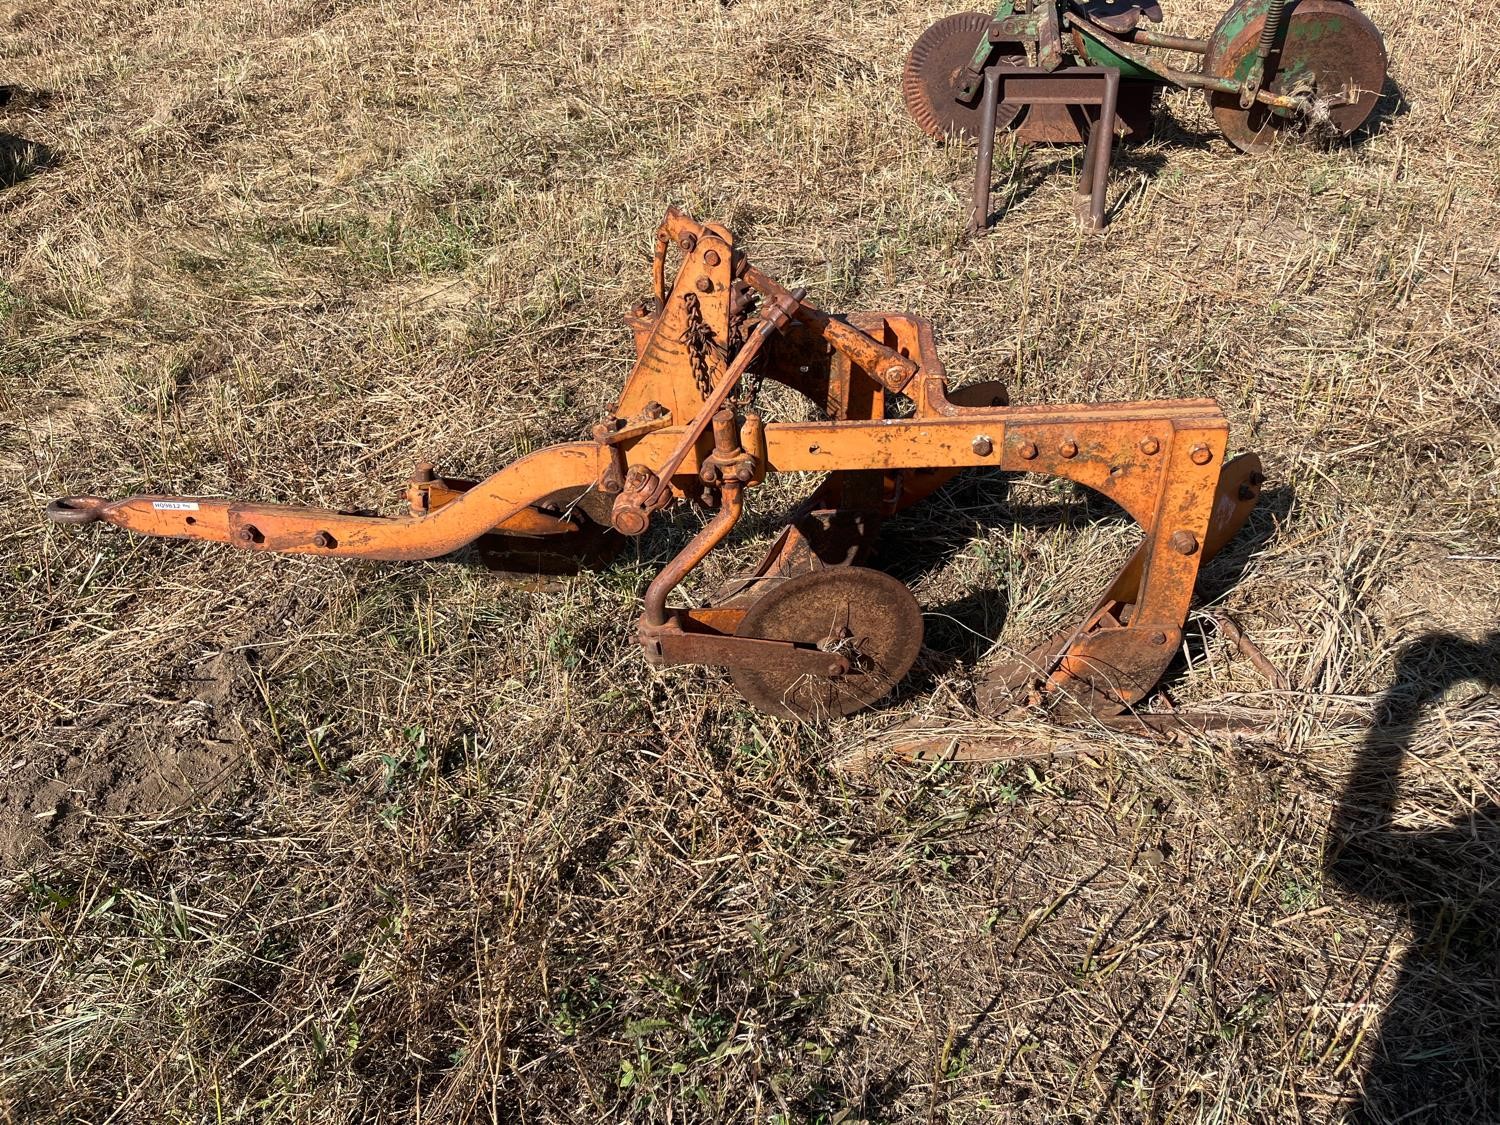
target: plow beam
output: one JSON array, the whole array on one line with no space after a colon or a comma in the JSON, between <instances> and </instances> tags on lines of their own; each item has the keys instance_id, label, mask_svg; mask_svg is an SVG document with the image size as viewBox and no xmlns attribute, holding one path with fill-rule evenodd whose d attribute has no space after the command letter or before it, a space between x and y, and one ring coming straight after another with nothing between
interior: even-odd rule
<instances>
[{"instance_id":1,"label":"plow beam","mask_svg":"<svg viewBox=\"0 0 1500 1125\"><path fill-rule=\"evenodd\" d=\"M143 535L220 542L251 550L386 560L423 560L448 554L495 530L532 535L544 528L530 507L538 499L565 488L590 486L598 474L599 451L592 442L552 446L522 458L426 515L398 518L371 517L302 506L253 504L219 498L142 495L111 501L96 497L67 497L51 502L46 513L55 522L69 524L103 522Z\"/></svg>"}]
</instances>

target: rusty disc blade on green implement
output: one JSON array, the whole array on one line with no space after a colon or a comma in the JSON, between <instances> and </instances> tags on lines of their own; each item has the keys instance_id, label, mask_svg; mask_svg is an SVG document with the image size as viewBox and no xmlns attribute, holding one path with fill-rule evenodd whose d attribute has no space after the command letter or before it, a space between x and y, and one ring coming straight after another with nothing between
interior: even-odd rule
<instances>
[{"instance_id":1,"label":"rusty disc blade on green implement","mask_svg":"<svg viewBox=\"0 0 1500 1125\"><path fill-rule=\"evenodd\" d=\"M935 139L964 136L971 138L979 136L981 119L980 98L976 96L968 102L959 101L957 96L964 70L971 62L991 23L991 17L978 12L966 12L943 18L929 27L918 38L907 57L902 78L902 92L908 110L921 129ZM997 107L996 128L1001 131L1010 125L1022 108L1020 103L1003 102Z\"/></svg>"},{"instance_id":2,"label":"rusty disc blade on green implement","mask_svg":"<svg viewBox=\"0 0 1500 1125\"><path fill-rule=\"evenodd\" d=\"M1218 127L1234 146L1247 152L1265 151L1281 136L1344 137L1361 127L1374 109L1384 85L1388 60L1383 40L1375 25L1347 0L1301 0L1288 5L1282 37L1267 59L1263 88L1275 94L1308 96L1315 110L1311 116L1276 110L1259 103L1242 110L1237 93L1211 92L1209 102ZM1203 70L1211 76L1243 81L1251 67L1264 23L1263 0L1240 0L1221 20L1212 35Z\"/></svg>"}]
</instances>

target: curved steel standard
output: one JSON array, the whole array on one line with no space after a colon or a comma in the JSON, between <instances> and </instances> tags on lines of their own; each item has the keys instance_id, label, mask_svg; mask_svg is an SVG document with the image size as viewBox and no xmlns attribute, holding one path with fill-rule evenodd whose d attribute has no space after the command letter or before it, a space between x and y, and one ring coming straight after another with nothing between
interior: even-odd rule
<instances>
[{"instance_id":1,"label":"curved steel standard","mask_svg":"<svg viewBox=\"0 0 1500 1125\"><path fill-rule=\"evenodd\" d=\"M479 482L448 480L421 464L406 492L411 514L396 519L196 496L64 497L47 508L59 524L104 522L142 534L223 542L246 550L392 560L422 559L498 542L512 558L590 560L645 531L662 507L687 498L716 513L649 586L638 631L649 660L657 664L697 663L727 667L752 702L778 714L807 717L848 712L882 697L907 673L920 647L920 616L908 591L888 576L861 568L883 520L971 466L1064 477L1115 501L1145 532L1139 548L1088 618L1004 677L1012 688L1083 699L1104 716L1144 699L1177 652L1200 566L1240 528L1256 501L1262 476L1253 455L1225 463L1229 426L1213 399L1050 406L1009 406L1000 387L985 383L950 395L928 321L902 313L826 314L751 265L726 229L671 209L657 233L654 300L630 316L638 357L615 409L584 440L539 450ZM671 590L733 531L750 492L772 472L829 473L758 563L702 608L669 608ZM810 398L821 420L765 422L755 398L764 379L777 380ZM666 262L674 253L681 261L669 287Z\"/></svg>"},{"instance_id":2,"label":"curved steel standard","mask_svg":"<svg viewBox=\"0 0 1500 1125\"><path fill-rule=\"evenodd\" d=\"M1263 151L1283 137L1335 138L1350 135L1368 120L1383 90L1388 60L1381 32L1348 0L1236 0L1206 39L1163 34L1144 26L1163 19L1156 0L999 0L992 16L968 11L939 20L920 35L908 55L901 82L905 102L916 123L932 138L975 136L981 143L972 222L975 231L987 227L991 164L996 130L1011 130L1023 142L1062 143L1089 141L1079 188L1081 220L1095 230L1105 225L1105 184L1114 134L1138 139L1151 133L1154 99L1161 88L1203 89L1219 128L1230 143L1244 151ZM1198 57L1196 70L1173 65L1165 51Z\"/></svg>"}]
</instances>

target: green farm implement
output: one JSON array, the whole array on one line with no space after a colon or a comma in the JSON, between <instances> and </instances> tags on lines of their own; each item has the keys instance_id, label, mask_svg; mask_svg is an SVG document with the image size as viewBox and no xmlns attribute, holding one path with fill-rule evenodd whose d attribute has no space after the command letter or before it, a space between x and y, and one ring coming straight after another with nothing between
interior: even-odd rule
<instances>
[{"instance_id":1,"label":"green farm implement","mask_svg":"<svg viewBox=\"0 0 1500 1125\"><path fill-rule=\"evenodd\" d=\"M1380 31L1348 0L1237 0L1206 39L1164 34L1149 27L1163 18L1156 0L1001 0L992 16L969 11L941 19L918 37L905 65L902 94L918 126L934 137L970 136L980 141L972 226L977 231L988 226L990 181L996 132L1010 129L1021 143L1087 143L1078 192L1080 219L1094 230L1106 224L1105 191L1114 138L1139 139L1151 133L1155 97L1163 87L1204 90L1217 126L1230 143L1244 152L1263 151L1282 138L1339 138L1359 130L1373 111L1386 81L1387 55ZM1196 69L1186 69L1167 60L1173 53L1197 59Z\"/></svg>"}]
</instances>

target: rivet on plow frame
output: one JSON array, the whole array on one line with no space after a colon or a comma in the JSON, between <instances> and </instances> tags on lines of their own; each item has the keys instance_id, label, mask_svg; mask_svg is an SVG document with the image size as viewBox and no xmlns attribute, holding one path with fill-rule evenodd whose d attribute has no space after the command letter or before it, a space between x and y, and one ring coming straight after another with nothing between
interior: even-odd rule
<instances>
[{"instance_id":1,"label":"rivet on plow frame","mask_svg":"<svg viewBox=\"0 0 1500 1125\"><path fill-rule=\"evenodd\" d=\"M1199 548L1199 541L1193 533L1185 530L1179 530L1172 535L1169 544L1174 551L1186 556L1194 554Z\"/></svg>"},{"instance_id":2,"label":"rivet on plow frame","mask_svg":"<svg viewBox=\"0 0 1500 1125\"><path fill-rule=\"evenodd\" d=\"M1028 460L1035 459L1038 455L1038 446L1033 442L1028 441L1021 445L1019 451L1021 458Z\"/></svg>"},{"instance_id":3,"label":"rivet on plow frame","mask_svg":"<svg viewBox=\"0 0 1500 1125\"><path fill-rule=\"evenodd\" d=\"M331 534L326 531L320 531L315 534L312 541L314 546L323 549L332 549L336 544L336 542Z\"/></svg>"},{"instance_id":4,"label":"rivet on plow frame","mask_svg":"<svg viewBox=\"0 0 1500 1125\"><path fill-rule=\"evenodd\" d=\"M1060 445L1059 450L1060 455L1066 459L1070 459L1076 456L1078 452L1078 447L1076 443L1072 441L1066 441Z\"/></svg>"},{"instance_id":5,"label":"rivet on plow frame","mask_svg":"<svg viewBox=\"0 0 1500 1125\"><path fill-rule=\"evenodd\" d=\"M696 248L697 242L696 236L690 233L684 233L680 238L678 243L681 250L685 253L690 253Z\"/></svg>"},{"instance_id":6,"label":"rivet on plow frame","mask_svg":"<svg viewBox=\"0 0 1500 1125\"><path fill-rule=\"evenodd\" d=\"M1200 443L1193 446L1190 451L1190 457L1193 463L1200 466L1208 464L1212 459L1213 455L1211 449L1205 444Z\"/></svg>"},{"instance_id":7,"label":"rivet on plow frame","mask_svg":"<svg viewBox=\"0 0 1500 1125\"><path fill-rule=\"evenodd\" d=\"M1151 644L1158 646L1166 645L1168 638L1164 632L1156 632L1151 637Z\"/></svg>"},{"instance_id":8,"label":"rivet on plow frame","mask_svg":"<svg viewBox=\"0 0 1500 1125\"><path fill-rule=\"evenodd\" d=\"M699 277L696 283L696 287L699 292L707 293L713 291L713 283L711 279L706 277Z\"/></svg>"},{"instance_id":9,"label":"rivet on plow frame","mask_svg":"<svg viewBox=\"0 0 1500 1125\"><path fill-rule=\"evenodd\" d=\"M984 457L989 456L993 450L993 442L988 436L980 435L974 438L971 444L971 448L975 454Z\"/></svg>"},{"instance_id":10,"label":"rivet on plow frame","mask_svg":"<svg viewBox=\"0 0 1500 1125\"><path fill-rule=\"evenodd\" d=\"M714 250L710 249L705 251L703 258L705 264L710 267L716 267L721 260L719 254Z\"/></svg>"},{"instance_id":11,"label":"rivet on plow frame","mask_svg":"<svg viewBox=\"0 0 1500 1125\"><path fill-rule=\"evenodd\" d=\"M1159 452L1160 446L1159 440L1151 435L1141 440L1139 447L1144 454L1149 455L1153 455Z\"/></svg>"},{"instance_id":12,"label":"rivet on plow frame","mask_svg":"<svg viewBox=\"0 0 1500 1125\"><path fill-rule=\"evenodd\" d=\"M252 525L245 525L235 532L234 537L236 541L246 544L258 544L264 539L260 531Z\"/></svg>"}]
</instances>

